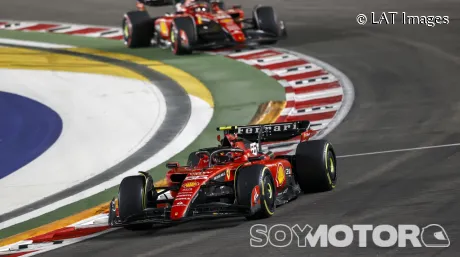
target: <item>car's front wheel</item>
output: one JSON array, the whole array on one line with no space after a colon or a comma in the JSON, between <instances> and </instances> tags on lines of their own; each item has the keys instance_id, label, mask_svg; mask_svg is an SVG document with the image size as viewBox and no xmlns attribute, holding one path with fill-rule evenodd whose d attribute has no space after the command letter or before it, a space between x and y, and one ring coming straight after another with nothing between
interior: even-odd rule
<instances>
[{"instance_id":1,"label":"car's front wheel","mask_svg":"<svg viewBox=\"0 0 460 257\"><path fill-rule=\"evenodd\" d=\"M247 206L251 212L246 216L248 220L267 218L273 215L275 211L276 189L273 177L270 171L266 166L257 164L245 167L236 170L235 177L235 195L238 205Z\"/></svg>"},{"instance_id":2,"label":"car's front wheel","mask_svg":"<svg viewBox=\"0 0 460 257\"><path fill-rule=\"evenodd\" d=\"M173 22L171 28L170 35L171 49L174 54L178 55L191 54L193 50L193 46L197 40L195 24L191 17L176 17Z\"/></svg>"},{"instance_id":3,"label":"car's front wheel","mask_svg":"<svg viewBox=\"0 0 460 257\"><path fill-rule=\"evenodd\" d=\"M118 207L120 220L125 223L129 224L132 219L140 215L142 215L147 204L148 198L147 194L148 188L146 184L150 182L148 177L144 175L138 175L134 176L125 177L120 184L119 188L118 199ZM151 227L151 224L138 224L134 225L127 225L123 226L127 229L132 230L146 229Z\"/></svg>"}]
</instances>

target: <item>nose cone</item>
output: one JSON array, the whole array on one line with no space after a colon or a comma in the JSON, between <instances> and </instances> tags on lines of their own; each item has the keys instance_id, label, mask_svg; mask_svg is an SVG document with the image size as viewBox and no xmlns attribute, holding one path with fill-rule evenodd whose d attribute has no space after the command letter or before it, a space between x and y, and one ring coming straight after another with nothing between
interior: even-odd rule
<instances>
[{"instance_id":1,"label":"nose cone","mask_svg":"<svg viewBox=\"0 0 460 257\"><path fill-rule=\"evenodd\" d=\"M246 40L245 35L241 32L235 32L234 34L233 32L233 37L236 42L240 43L244 43Z\"/></svg>"},{"instance_id":2,"label":"nose cone","mask_svg":"<svg viewBox=\"0 0 460 257\"><path fill-rule=\"evenodd\" d=\"M198 180L188 181L186 179L183 183L179 191L174 200L173 204L171 208L170 219L173 220L179 220L186 216L188 210L188 206L189 206L193 198L198 192L201 186L204 181L196 181Z\"/></svg>"},{"instance_id":3,"label":"nose cone","mask_svg":"<svg viewBox=\"0 0 460 257\"><path fill-rule=\"evenodd\" d=\"M171 209L170 219L173 220L179 220L184 217L185 217L187 210L187 205L183 203L179 203L179 205L176 203L175 202Z\"/></svg>"}]
</instances>

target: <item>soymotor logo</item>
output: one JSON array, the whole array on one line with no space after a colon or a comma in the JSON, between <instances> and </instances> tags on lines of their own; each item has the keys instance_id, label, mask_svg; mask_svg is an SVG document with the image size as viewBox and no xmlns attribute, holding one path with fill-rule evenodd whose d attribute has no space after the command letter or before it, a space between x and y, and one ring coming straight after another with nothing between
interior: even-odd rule
<instances>
[{"instance_id":1,"label":"soymotor logo","mask_svg":"<svg viewBox=\"0 0 460 257\"><path fill-rule=\"evenodd\" d=\"M421 229L416 225L398 225L397 227L390 225L379 225L374 227L373 225L353 225L352 227L345 225L336 225L329 227L326 225L320 225L314 230L312 226L308 225L301 226L297 224L293 226L288 226L284 224L279 224L269 227L263 224L256 224L251 227L250 232L251 237L250 242L251 247L265 247L269 245L276 247L286 247L294 245L301 247L347 247L351 245L355 242L360 247L367 247L370 240L375 246L382 247L446 247L450 246L450 241L446 232L443 227L437 224L431 224L426 226Z\"/></svg>"}]
</instances>

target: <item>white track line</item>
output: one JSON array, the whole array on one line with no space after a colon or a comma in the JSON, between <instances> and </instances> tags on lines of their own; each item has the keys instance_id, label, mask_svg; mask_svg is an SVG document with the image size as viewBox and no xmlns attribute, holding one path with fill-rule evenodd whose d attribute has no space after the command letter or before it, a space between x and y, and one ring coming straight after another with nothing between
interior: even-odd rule
<instances>
[{"instance_id":1,"label":"white track line","mask_svg":"<svg viewBox=\"0 0 460 257\"><path fill-rule=\"evenodd\" d=\"M57 44L48 43L40 42L33 41L19 40L4 38L0 38L0 43L7 44L22 46L36 47L43 48L74 48L74 46Z\"/></svg>"},{"instance_id":2,"label":"white track line","mask_svg":"<svg viewBox=\"0 0 460 257\"><path fill-rule=\"evenodd\" d=\"M353 154L347 155L337 156L337 158L345 158L354 157L365 156L383 154L400 152L404 152L422 150L426 150L440 148L455 147L460 146L460 143L455 143L451 144L438 145L430 146L418 147L412 148L398 149L382 151L363 153Z\"/></svg>"}]
</instances>

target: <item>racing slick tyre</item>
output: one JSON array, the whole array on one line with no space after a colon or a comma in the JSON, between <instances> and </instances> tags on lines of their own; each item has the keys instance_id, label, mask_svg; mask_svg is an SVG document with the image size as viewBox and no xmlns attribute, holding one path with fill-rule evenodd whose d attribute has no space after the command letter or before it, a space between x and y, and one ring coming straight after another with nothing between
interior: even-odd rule
<instances>
[{"instance_id":1,"label":"racing slick tyre","mask_svg":"<svg viewBox=\"0 0 460 257\"><path fill-rule=\"evenodd\" d=\"M278 21L278 19L273 7L269 6L257 6L253 12L254 23L259 30L273 34L274 37L279 37L283 35L283 32ZM274 39L272 40L268 40L263 42L263 44L274 44L279 40Z\"/></svg>"},{"instance_id":2,"label":"racing slick tyre","mask_svg":"<svg viewBox=\"0 0 460 257\"><path fill-rule=\"evenodd\" d=\"M122 222L129 222L128 218L133 215L137 215L142 214L146 207L147 197L146 191L148 190L147 184L151 178L144 175L133 176L125 177L120 184L119 188L118 201L119 217ZM150 228L152 226L149 224L137 224L133 225L125 225L124 228L131 230L138 230Z\"/></svg>"},{"instance_id":3,"label":"racing slick tyre","mask_svg":"<svg viewBox=\"0 0 460 257\"><path fill-rule=\"evenodd\" d=\"M130 48L147 47L151 45L151 41L153 37L154 33L154 23L146 11L132 11L125 14L122 22L123 34L123 38L126 45Z\"/></svg>"},{"instance_id":4,"label":"racing slick tyre","mask_svg":"<svg viewBox=\"0 0 460 257\"><path fill-rule=\"evenodd\" d=\"M336 160L334 150L331 144L324 140L314 140L310 141L302 142L298 144L295 156L295 166L294 173L297 181L301 189L306 193L330 191L335 188L337 179Z\"/></svg>"},{"instance_id":5,"label":"racing slick tyre","mask_svg":"<svg viewBox=\"0 0 460 257\"><path fill-rule=\"evenodd\" d=\"M194 44L195 44L197 40L197 36L195 22L191 17L187 16L188 17L179 17L175 18L172 24L170 35L171 49L174 54L178 55L191 54L193 49L192 48Z\"/></svg>"},{"instance_id":6,"label":"racing slick tyre","mask_svg":"<svg viewBox=\"0 0 460 257\"><path fill-rule=\"evenodd\" d=\"M235 175L235 195L238 205L250 207L250 214L245 217L249 220L268 218L273 215L275 210L276 189L272 175L270 171L266 166L259 164L244 167L236 170Z\"/></svg>"}]
</instances>

